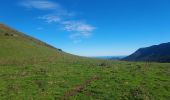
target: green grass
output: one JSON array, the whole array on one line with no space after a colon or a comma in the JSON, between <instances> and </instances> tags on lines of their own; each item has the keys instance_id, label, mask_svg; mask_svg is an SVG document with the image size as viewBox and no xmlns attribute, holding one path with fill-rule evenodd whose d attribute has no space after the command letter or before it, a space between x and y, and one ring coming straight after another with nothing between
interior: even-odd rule
<instances>
[{"instance_id":1,"label":"green grass","mask_svg":"<svg viewBox=\"0 0 170 100\"><path fill-rule=\"evenodd\" d=\"M114 61L85 58L74 56L58 50L41 42L31 38L23 35L3 25L0 25L0 100L56 100L60 99L81 100L94 100L98 99L103 100L169 100L170 96L170 63L156 63L136 62L132 62ZM5 36L4 33L10 33L17 34L17 36ZM97 77L94 79L92 78Z\"/></svg>"},{"instance_id":2,"label":"green grass","mask_svg":"<svg viewBox=\"0 0 170 100\"><path fill-rule=\"evenodd\" d=\"M168 100L170 95L170 64L150 63L148 66L144 63L117 62L107 61L102 61L108 64L108 66L99 66L100 61L94 60L93 64L89 58L90 62L89 60L83 61L80 60L76 62L67 61L59 62L57 61L52 64L47 63L28 65L6 65L0 66L0 99L6 100L10 99L17 100L22 99L26 100L34 99L38 100L55 99L63 98L64 94L66 93L78 85L82 84L83 82L92 77L95 76L99 77L99 79L94 81L87 85L79 92L74 95L69 97L69 99L79 99L83 100L92 99L110 99L110 100L114 99L119 100L119 99L126 100Z\"/></svg>"}]
</instances>

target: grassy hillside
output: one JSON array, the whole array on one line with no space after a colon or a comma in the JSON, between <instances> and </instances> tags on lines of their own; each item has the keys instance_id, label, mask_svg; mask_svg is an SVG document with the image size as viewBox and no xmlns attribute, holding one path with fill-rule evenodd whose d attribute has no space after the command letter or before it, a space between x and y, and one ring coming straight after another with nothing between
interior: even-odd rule
<instances>
[{"instance_id":1,"label":"grassy hillside","mask_svg":"<svg viewBox=\"0 0 170 100\"><path fill-rule=\"evenodd\" d=\"M132 62L114 61L102 60L86 58L82 58L65 53L48 45L44 43L22 34L7 27L1 24L0 27L0 100L56 100L60 99L81 100L96 100L94 99L107 100L168 100L170 96L170 63L160 63Z\"/></svg>"},{"instance_id":2,"label":"grassy hillside","mask_svg":"<svg viewBox=\"0 0 170 100\"><path fill-rule=\"evenodd\" d=\"M2 24L0 24L0 64L23 64L28 63L26 64L34 63L39 61L43 62L44 61L51 61L55 59L56 60L61 60L64 56L72 56L63 52L59 49L57 49L47 44L33 38L21 33L14 30ZM65 57L67 58L69 57Z\"/></svg>"}]
</instances>

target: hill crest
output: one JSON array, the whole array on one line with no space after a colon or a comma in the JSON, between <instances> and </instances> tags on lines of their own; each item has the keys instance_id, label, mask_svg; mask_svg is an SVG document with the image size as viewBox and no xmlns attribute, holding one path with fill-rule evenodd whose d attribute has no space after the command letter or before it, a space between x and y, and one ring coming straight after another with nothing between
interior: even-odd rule
<instances>
[{"instance_id":1,"label":"hill crest","mask_svg":"<svg viewBox=\"0 0 170 100\"><path fill-rule=\"evenodd\" d=\"M124 58L124 59L121 60L132 61L145 61L160 62L170 62L170 42L166 43L163 43L158 45L154 45L149 47L143 48L138 49L138 50L129 56Z\"/></svg>"}]
</instances>

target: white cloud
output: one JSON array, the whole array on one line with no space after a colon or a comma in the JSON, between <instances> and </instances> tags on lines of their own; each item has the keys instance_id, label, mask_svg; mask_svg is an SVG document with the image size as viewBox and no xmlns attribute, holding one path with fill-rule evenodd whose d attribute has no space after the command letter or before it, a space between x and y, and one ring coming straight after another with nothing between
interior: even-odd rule
<instances>
[{"instance_id":1,"label":"white cloud","mask_svg":"<svg viewBox=\"0 0 170 100\"><path fill-rule=\"evenodd\" d=\"M68 31L69 32L75 32L74 36L73 34L72 37L86 37L90 36L92 32L92 31L96 28L88 24L84 23L80 21L65 21L61 23L64 25L64 30Z\"/></svg>"},{"instance_id":2,"label":"white cloud","mask_svg":"<svg viewBox=\"0 0 170 100\"><path fill-rule=\"evenodd\" d=\"M56 25L60 25L64 30L71 33L70 36L71 39L76 43L80 42L82 38L87 38L91 35L95 28L91 25L81 21L78 21L72 20L75 15L76 14L67 10L59 4L58 3L47 0L22 0L24 1L20 2L20 5L26 8L32 9L47 10L53 11L54 12L43 16L38 17L38 19L44 20L44 22L49 23L55 23Z\"/></svg>"},{"instance_id":3,"label":"white cloud","mask_svg":"<svg viewBox=\"0 0 170 100\"><path fill-rule=\"evenodd\" d=\"M66 16L64 17L69 16L67 17L73 16L76 14L72 12L70 12L65 9L59 4L58 3L47 0L24 0L18 4L21 4L19 5L29 9L33 9L46 10L52 10L56 13L58 14L56 15L62 16Z\"/></svg>"},{"instance_id":4,"label":"white cloud","mask_svg":"<svg viewBox=\"0 0 170 100\"><path fill-rule=\"evenodd\" d=\"M21 2L20 1L20 5L27 8L33 8L42 10L55 9L59 8L60 6L56 3L50 1L44 0L25 0Z\"/></svg>"},{"instance_id":5,"label":"white cloud","mask_svg":"<svg viewBox=\"0 0 170 100\"><path fill-rule=\"evenodd\" d=\"M37 18L45 20L45 22L49 23L56 22L60 22L61 20L61 18L59 16L51 14L52 15L47 15L39 17Z\"/></svg>"}]
</instances>

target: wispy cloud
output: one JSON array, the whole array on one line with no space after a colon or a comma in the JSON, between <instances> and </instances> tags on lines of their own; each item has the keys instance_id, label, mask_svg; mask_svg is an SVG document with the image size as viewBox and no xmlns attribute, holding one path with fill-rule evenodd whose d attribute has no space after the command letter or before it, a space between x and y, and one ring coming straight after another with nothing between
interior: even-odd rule
<instances>
[{"instance_id":1,"label":"wispy cloud","mask_svg":"<svg viewBox=\"0 0 170 100\"><path fill-rule=\"evenodd\" d=\"M92 31L96 28L86 23L79 21L65 21L63 22L62 22L64 29L65 30L69 32L71 32L70 38L72 39L74 43L78 43L82 41L82 38L88 38L90 35L91 37Z\"/></svg>"},{"instance_id":2,"label":"wispy cloud","mask_svg":"<svg viewBox=\"0 0 170 100\"><path fill-rule=\"evenodd\" d=\"M42 16L37 18L41 19L46 21L45 22L49 23L56 22L60 22L61 20L60 16L51 14L49 15Z\"/></svg>"},{"instance_id":3,"label":"wispy cloud","mask_svg":"<svg viewBox=\"0 0 170 100\"><path fill-rule=\"evenodd\" d=\"M33 8L42 10L55 9L59 8L60 6L56 3L50 1L44 0L24 0L18 4L22 5L21 6L28 8Z\"/></svg>"},{"instance_id":4,"label":"wispy cloud","mask_svg":"<svg viewBox=\"0 0 170 100\"><path fill-rule=\"evenodd\" d=\"M72 12L67 10L64 8L59 4L58 3L47 0L22 0L24 1L20 2L20 5L26 8L32 9L47 10L53 11L53 13L52 14L48 14L43 16L39 16L38 19L44 20L44 22L49 23L56 23L54 24L59 25L63 28L62 29L70 33L70 39L71 39L76 43L80 42L83 38L88 38L92 33L95 29L95 27L91 25L81 21L74 20L72 19L74 15L76 14Z\"/></svg>"},{"instance_id":5,"label":"wispy cloud","mask_svg":"<svg viewBox=\"0 0 170 100\"><path fill-rule=\"evenodd\" d=\"M83 22L79 21L65 21L61 23L64 25L64 30L67 30L65 31L76 33L70 37L74 38L75 36L75 38L82 37L89 37L94 29L96 28L92 26Z\"/></svg>"}]
</instances>

